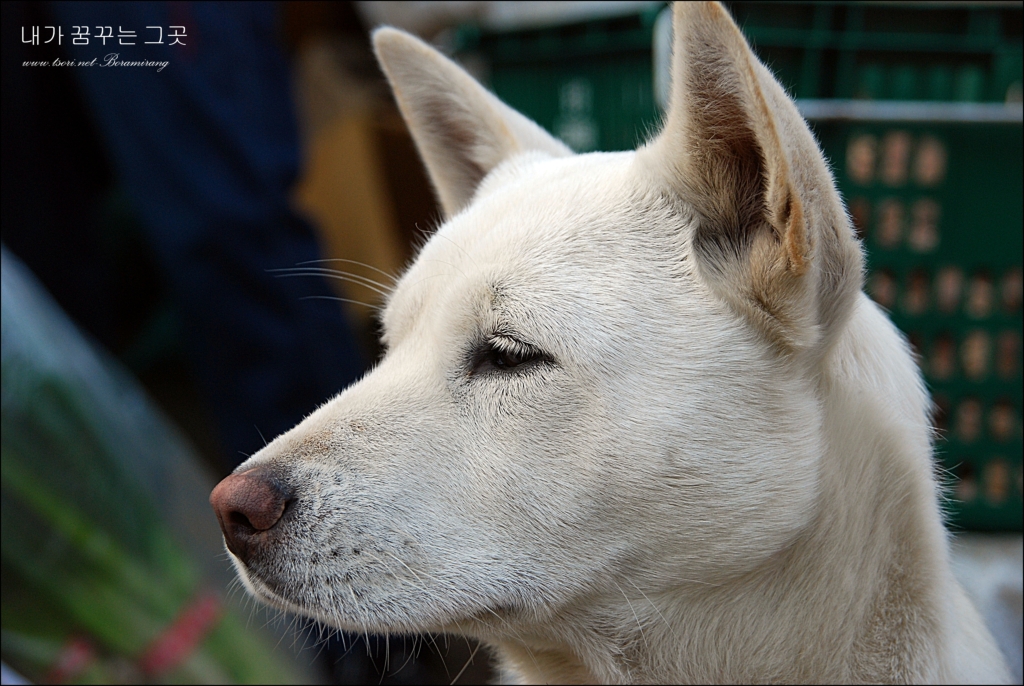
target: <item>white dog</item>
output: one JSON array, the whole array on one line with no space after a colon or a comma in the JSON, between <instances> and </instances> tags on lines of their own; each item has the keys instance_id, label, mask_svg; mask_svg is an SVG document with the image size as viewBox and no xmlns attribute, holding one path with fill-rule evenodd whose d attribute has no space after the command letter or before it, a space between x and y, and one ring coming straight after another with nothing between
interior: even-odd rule
<instances>
[{"instance_id":1,"label":"white dog","mask_svg":"<svg viewBox=\"0 0 1024 686\"><path fill-rule=\"evenodd\" d=\"M884 314L862 294L862 253L827 166L796 108L719 5L676 4L672 96L663 132L635 152L575 155L423 42L391 28L374 33L376 50L448 217L398 284L384 311L386 355L377 368L250 459L211 496L241 576L259 599L348 630L388 633L451 632L476 637L495 649L507 679L528 682L997 682L1009 679L1001 655L952 573L932 457L928 396L905 341Z\"/></svg>"}]
</instances>

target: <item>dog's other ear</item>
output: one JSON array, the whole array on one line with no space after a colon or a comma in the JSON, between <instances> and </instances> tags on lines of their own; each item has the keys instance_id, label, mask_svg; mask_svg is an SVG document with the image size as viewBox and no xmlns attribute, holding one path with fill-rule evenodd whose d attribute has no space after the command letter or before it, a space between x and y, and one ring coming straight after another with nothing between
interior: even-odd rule
<instances>
[{"instance_id":1,"label":"dog's other ear","mask_svg":"<svg viewBox=\"0 0 1024 686\"><path fill-rule=\"evenodd\" d=\"M422 41L397 29L385 27L373 32L373 42L378 59L389 80L397 102L427 168L446 216L451 217L468 204L482 179L500 163L516 153L537 150L559 157L572 154L568 148L530 120L503 103L461 68Z\"/></svg>"},{"instance_id":2,"label":"dog's other ear","mask_svg":"<svg viewBox=\"0 0 1024 686\"><path fill-rule=\"evenodd\" d=\"M791 99L751 51L734 21L718 3L674 3L672 81L669 111L663 132L640 153L670 197L679 198L699 213L692 244L699 275L721 296L748 317L773 342L789 352L823 348L845 319L862 284L862 255L829 171L815 141Z\"/></svg>"}]
</instances>

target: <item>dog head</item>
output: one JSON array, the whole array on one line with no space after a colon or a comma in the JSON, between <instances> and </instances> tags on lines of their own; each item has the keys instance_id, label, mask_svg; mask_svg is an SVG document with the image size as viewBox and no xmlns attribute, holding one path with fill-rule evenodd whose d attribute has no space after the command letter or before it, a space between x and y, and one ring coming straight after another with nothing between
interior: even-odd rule
<instances>
[{"instance_id":1,"label":"dog head","mask_svg":"<svg viewBox=\"0 0 1024 686\"><path fill-rule=\"evenodd\" d=\"M814 369L841 333L863 278L861 252L818 147L789 97L754 56L728 14L716 4L676 4L672 98L662 133L635 152L576 154L477 84L466 72L417 39L394 29L378 29L373 42L447 216L389 297L383 319L387 354L373 371L251 458L215 490L213 500L241 576L258 598L345 629L384 632L460 630L484 637L529 631L603 598L618 597L625 582L652 593L741 575L786 545L808 522L815 506L822 438Z\"/></svg>"}]
</instances>

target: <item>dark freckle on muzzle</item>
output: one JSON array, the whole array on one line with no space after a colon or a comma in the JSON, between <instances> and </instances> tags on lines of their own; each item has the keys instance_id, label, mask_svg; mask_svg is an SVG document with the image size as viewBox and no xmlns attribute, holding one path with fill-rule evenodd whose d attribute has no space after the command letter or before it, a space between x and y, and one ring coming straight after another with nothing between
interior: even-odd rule
<instances>
[{"instance_id":1,"label":"dark freckle on muzzle","mask_svg":"<svg viewBox=\"0 0 1024 686\"><path fill-rule=\"evenodd\" d=\"M266 543L269 531L278 525L288 506L295 499L292 490L275 477L269 470L258 467L241 473L228 476L217 485L211 494L210 501L218 519L228 549L246 564Z\"/></svg>"}]
</instances>

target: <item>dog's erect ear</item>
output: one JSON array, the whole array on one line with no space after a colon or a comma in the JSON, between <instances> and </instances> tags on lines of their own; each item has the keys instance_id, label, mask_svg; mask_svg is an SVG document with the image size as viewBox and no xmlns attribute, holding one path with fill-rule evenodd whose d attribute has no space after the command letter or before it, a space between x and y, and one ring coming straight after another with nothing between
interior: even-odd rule
<instances>
[{"instance_id":1,"label":"dog's erect ear","mask_svg":"<svg viewBox=\"0 0 1024 686\"><path fill-rule=\"evenodd\" d=\"M399 107L425 163L446 216L452 216L468 204L482 179L501 162L518 152L543 151L555 156L571 155L570 150L532 121L503 103L461 68L422 41L404 32L391 28L381 28L374 32L373 41L378 59L389 80Z\"/></svg>"},{"instance_id":2,"label":"dog's erect ear","mask_svg":"<svg viewBox=\"0 0 1024 686\"><path fill-rule=\"evenodd\" d=\"M818 147L794 104L766 68L756 59L734 21L718 3L676 2L674 7L672 81L669 111L662 134L639 153L670 193L695 209L699 216L692 243L699 273L717 293L751 319L764 334L791 352L819 348L846 317L863 280L860 248Z\"/></svg>"}]
</instances>

